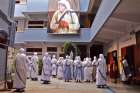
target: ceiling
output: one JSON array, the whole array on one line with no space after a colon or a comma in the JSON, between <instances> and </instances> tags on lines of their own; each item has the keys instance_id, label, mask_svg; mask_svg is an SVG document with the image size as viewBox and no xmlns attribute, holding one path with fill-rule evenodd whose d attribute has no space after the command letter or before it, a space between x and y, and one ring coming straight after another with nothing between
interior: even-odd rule
<instances>
[{"instance_id":1,"label":"ceiling","mask_svg":"<svg viewBox=\"0 0 140 93\"><path fill-rule=\"evenodd\" d=\"M94 40L95 42L99 42L105 44L109 43L116 39L116 38L120 38L122 36L126 34L128 34L132 31L134 31L139 25L140 27L140 0L121 0L120 4L118 6L114 11L107 21L99 32L96 36Z\"/></svg>"}]
</instances>

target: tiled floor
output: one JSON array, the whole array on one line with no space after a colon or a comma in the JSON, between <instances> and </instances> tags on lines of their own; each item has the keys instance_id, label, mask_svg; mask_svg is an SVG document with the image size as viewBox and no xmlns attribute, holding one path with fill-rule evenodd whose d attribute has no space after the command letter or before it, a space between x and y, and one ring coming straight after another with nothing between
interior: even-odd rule
<instances>
[{"instance_id":1,"label":"tiled floor","mask_svg":"<svg viewBox=\"0 0 140 93\"><path fill-rule=\"evenodd\" d=\"M100 89L96 88L96 87L95 83L78 83L72 82L66 83L66 82L55 79L52 79L54 80L50 83L52 84L46 85L40 83L42 82L38 81L32 81L28 80L27 83L27 87L25 93L114 93L112 92L117 93L140 93L140 86L133 86L135 85L131 86L133 85L130 86L122 84L114 84L110 83L107 85L111 88L109 89ZM12 91L2 92L0 92L1 93L12 93L13 89Z\"/></svg>"}]
</instances>

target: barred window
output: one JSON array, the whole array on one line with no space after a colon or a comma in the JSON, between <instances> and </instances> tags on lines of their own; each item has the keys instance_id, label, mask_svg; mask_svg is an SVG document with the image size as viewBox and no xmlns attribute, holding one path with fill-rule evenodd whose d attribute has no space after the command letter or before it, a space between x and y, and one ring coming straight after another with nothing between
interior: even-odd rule
<instances>
[{"instance_id":1,"label":"barred window","mask_svg":"<svg viewBox=\"0 0 140 93\"><path fill-rule=\"evenodd\" d=\"M44 28L44 21L28 21L28 28Z\"/></svg>"},{"instance_id":2,"label":"barred window","mask_svg":"<svg viewBox=\"0 0 140 93\"><path fill-rule=\"evenodd\" d=\"M47 47L47 52L57 52L57 47Z\"/></svg>"}]
</instances>

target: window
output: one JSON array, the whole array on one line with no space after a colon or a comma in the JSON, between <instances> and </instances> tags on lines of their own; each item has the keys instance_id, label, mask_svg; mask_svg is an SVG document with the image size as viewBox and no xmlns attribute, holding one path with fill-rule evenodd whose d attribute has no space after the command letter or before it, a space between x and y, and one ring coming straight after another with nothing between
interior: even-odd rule
<instances>
[{"instance_id":1,"label":"window","mask_svg":"<svg viewBox=\"0 0 140 93\"><path fill-rule=\"evenodd\" d=\"M18 21L16 19L15 23L16 21L16 32L18 29Z\"/></svg>"},{"instance_id":2,"label":"window","mask_svg":"<svg viewBox=\"0 0 140 93\"><path fill-rule=\"evenodd\" d=\"M28 28L44 28L44 21L28 21Z\"/></svg>"},{"instance_id":3,"label":"window","mask_svg":"<svg viewBox=\"0 0 140 93\"><path fill-rule=\"evenodd\" d=\"M26 4L27 0L16 0L16 4Z\"/></svg>"},{"instance_id":4,"label":"window","mask_svg":"<svg viewBox=\"0 0 140 93\"><path fill-rule=\"evenodd\" d=\"M57 52L57 47L47 47L47 52Z\"/></svg>"},{"instance_id":5,"label":"window","mask_svg":"<svg viewBox=\"0 0 140 93\"><path fill-rule=\"evenodd\" d=\"M42 55L42 48L26 48L26 51L27 55L33 55L34 52L37 52L39 54L37 55Z\"/></svg>"},{"instance_id":6,"label":"window","mask_svg":"<svg viewBox=\"0 0 140 93\"><path fill-rule=\"evenodd\" d=\"M65 55L66 54L62 53L58 55L61 57L65 57Z\"/></svg>"},{"instance_id":7,"label":"window","mask_svg":"<svg viewBox=\"0 0 140 93\"><path fill-rule=\"evenodd\" d=\"M20 4L20 0L16 0L16 4Z\"/></svg>"},{"instance_id":8,"label":"window","mask_svg":"<svg viewBox=\"0 0 140 93\"><path fill-rule=\"evenodd\" d=\"M26 52L42 52L42 48L28 48L27 47Z\"/></svg>"}]
</instances>

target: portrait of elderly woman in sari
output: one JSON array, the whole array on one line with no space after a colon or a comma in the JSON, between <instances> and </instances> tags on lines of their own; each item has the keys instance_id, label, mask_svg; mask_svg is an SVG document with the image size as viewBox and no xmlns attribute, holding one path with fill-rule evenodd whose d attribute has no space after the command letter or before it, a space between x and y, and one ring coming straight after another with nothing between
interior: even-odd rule
<instances>
[{"instance_id":1,"label":"portrait of elderly woman in sari","mask_svg":"<svg viewBox=\"0 0 140 93\"><path fill-rule=\"evenodd\" d=\"M55 12L53 15L52 19L50 23L50 29L54 32L52 33L64 34L68 34L66 33L70 34L68 33L74 34L78 33L78 31L80 27L79 20L77 15L75 11L71 9L69 1L65 0L59 0L58 3L58 10L56 11Z\"/></svg>"}]
</instances>

